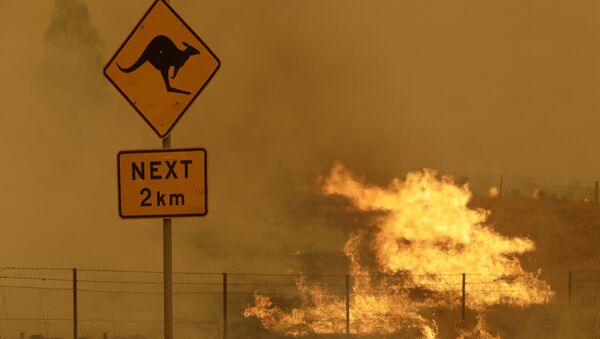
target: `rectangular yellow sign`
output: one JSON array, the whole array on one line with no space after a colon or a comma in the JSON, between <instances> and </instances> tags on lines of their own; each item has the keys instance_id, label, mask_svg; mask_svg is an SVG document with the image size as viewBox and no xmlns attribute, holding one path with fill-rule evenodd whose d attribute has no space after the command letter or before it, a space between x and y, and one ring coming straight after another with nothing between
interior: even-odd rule
<instances>
[{"instance_id":1,"label":"rectangular yellow sign","mask_svg":"<svg viewBox=\"0 0 600 339\"><path fill-rule=\"evenodd\" d=\"M203 216L207 214L207 201L206 150L201 148L193 148L191 149L175 149L153 150L123 151L119 152L117 161L118 173L119 207L119 213L122 218L175 217L182 216Z\"/></svg>"}]
</instances>

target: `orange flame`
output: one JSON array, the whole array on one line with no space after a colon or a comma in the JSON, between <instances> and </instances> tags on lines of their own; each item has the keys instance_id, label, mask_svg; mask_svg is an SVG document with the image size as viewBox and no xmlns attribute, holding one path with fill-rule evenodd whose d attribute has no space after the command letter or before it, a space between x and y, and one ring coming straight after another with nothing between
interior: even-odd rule
<instances>
[{"instance_id":1,"label":"orange flame","mask_svg":"<svg viewBox=\"0 0 600 339\"><path fill-rule=\"evenodd\" d=\"M461 330L458 335L456 339L500 339L501 337L490 334L484 317L482 314L478 314L477 318L477 322L473 329L469 330Z\"/></svg>"},{"instance_id":2,"label":"orange flame","mask_svg":"<svg viewBox=\"0 0 600 339\"><path fill-rule=\"evenodd\" d=\"M491 197L499 197L500 193L499 188L496 186L492 186L488 191L488 195Z\"/></svg>"},{"instance_id":3,"label":"orange flame","mask_svg":"<svg viewBox=\"0 0 600 339\"><path fill-rule=\"evenodd\" d=\"M498 233L485 223L490 211L468 208L468 204L472 196L467 185L457 186L451 177L443 176L438 179L436 172L428 169L408 174L405 181L394 179L387 188L371 186L355 179L343 165L337 163L323 183L322 192L327 195L339 195L348 198L354 207L361 211L381 211L374 224L375 231L370 244L376 260L376 267L367 267L360 259L360 246L370 234L364 229L353 234L345 244L344 252L350 261L353 278L351 302L351 332L357 334L386 334L413 329L417 330L422 338L437 338L436 321L423 317L421 310L457 307L461 296L462 272L467 272L467 307L481 312L491 305L506 304L519 307L547 303L554 295L547 283L538 279L538 274L525 272L516 256L535 250L535 244L527 238L509 238ZM292 336L299 336L313 333L322 334L345 333L345 301L343 297L327 294L326 288L319 286L307 287L303 279L299 279L298 289L302 299L301 305L287 312L272 304L268 297L256 295L255 305L244 310L244 317L258 317L266 329ZM477 336L495 338L485 330L484 318L480 318L475 329ZM461 337L473 337L464 331Z\"/></svg>"}]
</instances>

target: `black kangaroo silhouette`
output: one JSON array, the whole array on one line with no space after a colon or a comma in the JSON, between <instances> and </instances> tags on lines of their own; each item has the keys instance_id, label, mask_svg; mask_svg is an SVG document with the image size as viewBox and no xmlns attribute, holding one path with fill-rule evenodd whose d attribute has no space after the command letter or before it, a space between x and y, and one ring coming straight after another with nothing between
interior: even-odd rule
<instances>
[{"instance_id":1,"label":"black kangaroo silhouette","mask_svg":"<svg viewBox=\"0 0 600 339\"><path fill-rule=\"evenodd\" d=\"M187 47L183 50L180 50L171 39L163 35L159 35L154 38L150 42L134 64L128 68L124 68L117 64L121 71L127 73L133 72L146 62L149 62L161 73L168 92L180 93L189 95L190 92L171 87L169 80L169 71L171 67L175 67L172 78L173 80L181 67L182 68L190 56L201 54L198 50L185 42L182 44Z\"/></svg>"}]
</instances>

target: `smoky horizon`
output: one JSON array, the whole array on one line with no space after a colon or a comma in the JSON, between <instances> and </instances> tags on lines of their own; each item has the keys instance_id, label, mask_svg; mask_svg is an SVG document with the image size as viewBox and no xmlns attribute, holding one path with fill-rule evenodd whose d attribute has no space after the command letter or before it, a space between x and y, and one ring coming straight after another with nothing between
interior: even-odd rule
<instances>
[{"instance_id":1,"label":"smoky horizon","mask_svg":"<svg viewBox=\"0 0 600 339\"><path fill-rule=\"evenodd\" d=\"M466 190L464 209L489 213L482 227L498 234L492 242L510 249L484 265L509 258L502 276L560 271L561 285L567 272L600 270L595 242L599 200L600 158L596 156L600 52L598 6L594 1L506 1L480 2L364 1L230 0L207 2L171 0L170 5L202 40L187 32L181 39L154 33L113 65L108 63L152 4L151 0L115 1L63 0L23 2L0 0L1 83L0 124L3 128L0 204L4 213L0 238L0 268L65 268L160 271L162 267L162 224L160 218L122 219L118 162L118 152L160 150L163 144L159 135L168 134L172 149L205 149L205 185L183 193L164 194L159 186L144 191L155 205L179 206L193 201L202 207L173 220L173 271L215 273L215 280L200 281L208 285L221 283L221 272L241 274L234 283L260 285L259 278L246 280L243 274L304 274L312 284L311 274L346 274L353 271L348 246L358 233L364 241L355 251L370 274L405 272L393 257L383 266L377 246L377 233L390 210L402 217L408 215L404 207L366 208L357 202L369 189L401 192L412 178L436 172L433 182L451 180L453 188ZM423 240L429 249L459 256L470 248L464 239L449 231L435 240L411 239L409 227L388 234L394 241L384 245L412 250ZM557 307L550 294L564 301L564 290L543 274L520 283L535 291L539 305L524 297L515 299L534 308ZM158 165L132 166L133 179L188 179L186 159L168 159L157 178ZM350 194L325 194L324 183L338 165L346 167L363 191ZM125 98L111 83L117 75L122 86L147 94L153 81L171 94L172 101L155 101L143 108L136 96ZM242 310L259 301L251 295L237 299L238 334L246 331ZM486 323L507 339L503 308L499 317ZM434 225L414 223L420 230L464 223L447 218ZM422 312L405 318L435 331ZM154 108L154 116L144 121L137 111ZM202 71L202 83L187 75L193 68ZM201 315L218 319L219 310L201 311ZM257 317L250 323L256 334L263 330ZM288 331L306 334L306 327L295 324ZM439 325L440 333L453 333L448 322ZM210 68L195 67L198 60L211 60ZM421 213L442 210L431 202ZM272 297L273 305L298 306ZM541 325L529 332L543 337ZM206 192L206 201L189 197ZM173 109L163 121L160 110ZM167 49L172 55L167 59L158 58ZM281 283L296 288L296 279ZM24 304L33 305L37 298L28 297ZM410 291L425 299L426 291ZM531 327L545 323L538 316ZM423 183L422 191L436 190ZM252 285L243 293L259 291ZM112 79L104 77L109 65Z\"/></svg>"}]
</instances>

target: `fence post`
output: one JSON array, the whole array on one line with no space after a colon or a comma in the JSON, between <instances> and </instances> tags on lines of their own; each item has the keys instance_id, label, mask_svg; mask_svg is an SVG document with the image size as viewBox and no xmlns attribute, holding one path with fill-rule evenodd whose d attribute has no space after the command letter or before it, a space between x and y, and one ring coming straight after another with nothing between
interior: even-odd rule
<instances>
[{"instance_id":1,"label":"fence post","mask_svg":"<svg viewBox=\"0 0 600 339\"><path fill-rule=\"evenodd\" d=\"M465 300L466 302L466 274L464 273L462 273L462 288L461 307L461 321L463 322L465 321L466 309Z\"/></svg>"},{"instance_id":2,"label":"fence post","mask_svg":"<svg viewBox=\"0 0 600 339\"><path fill-rule=\"evenodd\" d=\"M498 196L500 198L502 197L503 191L503 175L500 175L499 189Z\"/></svg>"},{"instance_id":3,"label":"fence post","mask_svg":"<svg viewBox=\"0 0 600 339\"><path fill-rule=\"evenodd\" d=\"M78 338L78 334L77 332L78 326L77 305L77 269L73 267L72 271L73 295L73 338L76 339Z\"/></svg>"},{"instance_id":4,"label":"fence post","mask_svg":"<svg viewBox=\"0 0 600 339\"><path fill-rule=\"evenodd\" d=\"M348 273L345 277L345 285L346 313L346 334L349 335L350 333L350 276Z\"/></svg>"},{"instance_id":5,"label":"fence post","mask_svg":"<svg viewBox=\"0 0 600 339\"><path fill-rule=\"evenodd\" d=\"M223 296L223 339L227 339L227 273L223 273L222 275L223 279L223 292L222 290Z\"/></svg>"},{"instance_id":6,"label":"fence post","mask_svg":"<svg viewBox=\"0 0 600 339\"><path fill-rule=\"evenodd\" d=\"M568 306L571 307L572 299L572 272L568 272Z\"/></svg>"},{"instance_id":7,"label":"fence post","mask_svg":"<svg viewBox=\"0 0 600 339\"><path fill-rule=\"evenodd\" d=\"M599 183L597 180L595 183L595 204L598 205L599 203Z\"/></svg>"}]
</instances>

